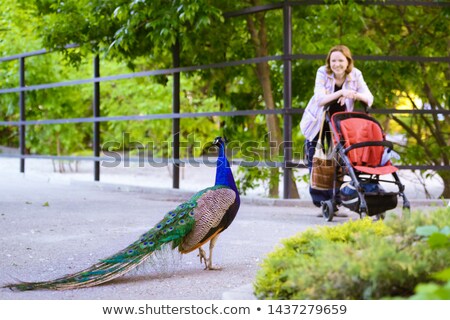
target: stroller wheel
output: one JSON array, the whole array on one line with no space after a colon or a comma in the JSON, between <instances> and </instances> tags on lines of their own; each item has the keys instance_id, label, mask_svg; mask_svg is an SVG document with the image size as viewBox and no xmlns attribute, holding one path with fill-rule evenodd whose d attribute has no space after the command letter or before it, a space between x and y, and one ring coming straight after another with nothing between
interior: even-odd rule
<instances>
[{"instance_id":1,"label":"stroller wheel","mask_svg":"<svg viewBox=\"0 0 450 320\"><path fill-rule=\"evenodd\" d=\"M325 200L327 201L322 201L322 210L323 216L327 222L331 222L333 218L334 214L334 209L333 202L330 200Z\"/></svg>"},{"instance_id":2,"label":"stroller wheel","mask_svg":"<svg viewBox=\"0 0 450 320\"><path fill-rule=\"evenodd\" d=\"M368 215L367 208L360 208L359 212L361 220L362 219L363 219L367 217Z\"/></svg>"},{"instance_id":3,"label":"stroller wheel","mask_svg":"<svg viewBox=\"0 0 450 320\"><path fill-rule=\"evenodd\" d=\"M384 212L377 214L375 217L374 221L383 220L384 220L386 215L385 212Z\"/></svg>"}]
</instances>

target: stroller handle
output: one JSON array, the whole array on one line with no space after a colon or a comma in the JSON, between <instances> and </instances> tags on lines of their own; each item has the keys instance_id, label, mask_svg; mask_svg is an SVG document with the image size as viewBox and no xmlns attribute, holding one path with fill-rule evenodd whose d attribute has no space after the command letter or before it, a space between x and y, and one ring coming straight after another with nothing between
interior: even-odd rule
<instances>
[{"instance_id":1,"label":"stroller handle","mask_svg":"<svg viewBox=\"0 0 450 320\"><path fill-rule=\"evenodd\" d=\"M336 103L337 103L338 99L334 99L336 100L333 100L324 105L324 111L327 112L328 112L331 106L332 105ZM372 108L367 105L367 104L361 101L358 102L363 105L364 109L364 112L367 114L369 114L369 110Z\"/></svg>"}]
</instances>

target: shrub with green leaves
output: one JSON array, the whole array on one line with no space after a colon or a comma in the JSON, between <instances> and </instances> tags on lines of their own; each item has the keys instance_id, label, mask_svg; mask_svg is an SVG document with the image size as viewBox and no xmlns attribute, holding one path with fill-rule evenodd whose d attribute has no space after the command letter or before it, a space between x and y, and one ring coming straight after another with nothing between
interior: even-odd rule
<instances>
[{"instance_id":1,"label":"shrub with green leaves","mask_svg":"<svg viewBox=\"0 0 450 320\"><path fill-rule=\"evenodd\" d=\"M360 220L350 221L338 226L327 226L308 230L283 242L283 246L270 253L264 261L255 281L254 288L257 299L377 299L387 297L410 297L418 284L432 281L440 288L446 280L433 275L450 267L450 236L448 232L450 224L450 208L443 208L430 212L416 212L400 217L391 214L385 221L374 222L368 218Z\"/></svg>"},{"instance_id":2,"label":"shrub with green leaves","mask_svg":"<svg viewBox=\"0 0 450 320\"><path fill-rule=\"evenodd\" d=\"M420 300L429 300L433 299L446 300L450 300L450 267L444 270L431 275L433 281L429 283L422 283L418 284L415 290L416 293L409 299ZM416 231L419 235L426 237L428 243L431 248L437 250L450 247L450 226L445 226L444 228L440 229L433 225L434 226L426 226L417 228Z\"/></svg>"}]
</instances>

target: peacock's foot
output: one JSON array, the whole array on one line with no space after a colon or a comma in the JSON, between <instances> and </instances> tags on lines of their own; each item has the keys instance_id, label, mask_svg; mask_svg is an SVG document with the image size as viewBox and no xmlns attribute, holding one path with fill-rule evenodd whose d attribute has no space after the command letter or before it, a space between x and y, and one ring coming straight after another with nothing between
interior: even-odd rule
<instances>
[{"instance_id":1,"label":"peacock's foot","mask_svg":"<svg viewBox=\"0 0 450 320\"><path fill-rule=\"evenodd\" d=\"M199 251L198 257L200 257L200 263L204 263L205 265L205 270L208 269L208 259L206 255L206 253L200 246Z\"/></svg>"},{"instance_id":2,"label":"peacock's foot","mask_svg":"<svg viewBox=\"0 0 450 320\"><path fill-rule=\"evenodd\" d=\"M218 271L222 270L222 267L215 265L217 266L208 265L206 269L205 267L205 270Z\"/></svg>"}]
</instances>

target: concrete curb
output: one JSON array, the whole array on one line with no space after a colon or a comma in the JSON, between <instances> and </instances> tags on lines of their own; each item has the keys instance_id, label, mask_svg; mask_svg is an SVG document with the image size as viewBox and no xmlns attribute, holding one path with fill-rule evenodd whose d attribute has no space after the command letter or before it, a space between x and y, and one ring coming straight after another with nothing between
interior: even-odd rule
<instances>
[{"instance_id":1,"label":"concrete curb","mask_svg":"<svg viewBox=\"0 0 450 320\"><path fill-rule=\"evenodd\" d=\"M72 180L70 183L77 186L94 187L102 190L120 192L132 192L145 194L146 197L153 200L161 200L162 198L166 201L181 201L185 200L196 193L191 191L175 189L159 188L121 184ZM241 203L246 204L262 206L293 207L302 207L315 208L314 204L308 199L272 199L259 197L241 196ZM450 199L409 199L412 208L416 207L429 206L443 207L450 204ZM402 201L400 198L398 206L402 206Z\"/></svg>"}]
</instances>

